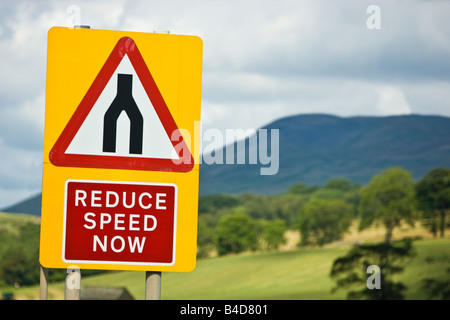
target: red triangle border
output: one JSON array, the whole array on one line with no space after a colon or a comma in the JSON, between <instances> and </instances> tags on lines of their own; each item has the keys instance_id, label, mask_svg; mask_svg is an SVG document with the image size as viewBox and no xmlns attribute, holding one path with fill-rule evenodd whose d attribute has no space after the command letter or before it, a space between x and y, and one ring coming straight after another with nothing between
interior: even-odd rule
<instances>
[{"instance_id":1,"label":"red triangle border","mask_svg":"<svg viewBox=\"0 0 450 320\"><path fill-rule=\"evenodd\" d=\"M120 169L155 171L182 172L190 172L194 166L194 160L182 136L179 141L170 141L178 154L180 160L154 158L99 155L67 154L65 152L113 74L123 57L127 54L169 138L174 131L178 128L146 64L133 39L129 37L121 37L95 79L51 150L49 154L49 160L54 166L74 167Z\"/></svg>"}]
</instances>

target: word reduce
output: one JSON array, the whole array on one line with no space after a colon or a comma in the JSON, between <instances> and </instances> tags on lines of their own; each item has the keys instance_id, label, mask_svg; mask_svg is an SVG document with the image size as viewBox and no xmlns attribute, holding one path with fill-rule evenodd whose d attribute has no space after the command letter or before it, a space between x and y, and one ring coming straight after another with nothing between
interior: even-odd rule
<instances>
[{"instance_id":1,"label":"word reduce","mask_svg":"<svg viewBox=\"0 0 450 320\"><path fill-rule=\"evenodd\" d=\"M169 264L173 262L176 197L176 186L168 184L133 184L87 181L69 181L66 186L65 243L65 260L74 262L91 261L133 262Z\"/></svg>"}]
</instances>

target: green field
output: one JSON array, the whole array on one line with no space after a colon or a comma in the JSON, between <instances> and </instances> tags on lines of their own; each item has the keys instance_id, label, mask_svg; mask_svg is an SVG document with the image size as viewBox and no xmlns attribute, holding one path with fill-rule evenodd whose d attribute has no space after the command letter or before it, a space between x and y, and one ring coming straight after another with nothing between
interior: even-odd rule
<instances>
[{"instance_id":1,"label":"green field","mask_svg":"<svg viewBox=\"0 0 450 320\"><path fill-rule=\"evenodd\" d=\"M8 213L0 212L0 233L4 232L7 233L16 235L18 233L19 227L24 225L29 222L39 224L41 219L38 217L26 214L12 214Z\"/></svg>"},{"instance_id":2,"label":"green field","mask_svg":"<svg viewBox=\"0 0 450 320\"><path fill-rule=\"evenodd\" d=\"M346 299L346 290L340 290L330 293L335 284L329 275L332 263L338 257L345 255L351 247L351 243L362 243L382 241L385 230L380 226L375 226L361 232L357 231L357 220L342 241L336 242L321 248L316 247L300 248L296 246L299 239L298 232L288 231L288 242L281 251L264 251L199 259L195 270L190 273L162 273L162 299L225 299L229 300L264 299L334 299ZM405 237L420 237L424 239L414 241L416 254L402 273L397 275L395 280L400 281L407 287L406 299L427 299L426 294L421 286L422 279L429 278L444 280L450 280L450 273L446 271L450 266L450 229L446 231L447 236L442 239L435 239L418 223L414 228L405 225L393 232L395 240ZM81 287L92 286L126 287L136 299L144 299L145 287L145 273L128 271L109 272L94 276L82 276ZM0 232L16 234L20 225L30 222L38 224L39 218L22 215L0 213ZM13 292L16 299L39 299L39 286L14 288L10 287L0 287L0 292ZM48 290L50 300L64 299L64 282L50 283Z\"/></svg>"},{"instance_id":3,"label":"green field","mask_svg":"<svg viewBox=\"0 0 450 320\"><path fill-rule=\"evenodd\" d=\"M162 273L162 299L244 299L345 299L346 294L345 290L339 290L333 294L329 291L336 285L329 277L329 273L332 262L336 257L344 255L349 248L348 244L323 248L310 248L287 251L251 253L246 254L225 256L199 260L196 269L191 273ZM450 267L450 237L442 239L428 239L415 241L415 245L417 254L401 275L397 278L407 286L406 299L426 299L426 295L420 285L422 280L429 277L440 279L450 276L445 270ZM145 277L144 272L133 272L123 271L82 278L82 286L125 286L136 299L144 299L144 285ZM34 287L15 289L15 298L20 299L38 299L38 286ZM64 291L63 282L49 285L49 299L63 299Z\"/></svg>"}]
</instances>

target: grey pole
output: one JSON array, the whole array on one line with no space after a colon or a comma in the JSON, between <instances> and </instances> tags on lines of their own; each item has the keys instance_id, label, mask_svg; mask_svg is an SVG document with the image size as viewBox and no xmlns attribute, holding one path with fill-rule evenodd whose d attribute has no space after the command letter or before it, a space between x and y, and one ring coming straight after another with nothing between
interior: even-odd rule
<instances>
[{"instance_id":1,"label":"grey pole","mask_svg":"<svg viewBox=\"0 0 450 320\"><path fill-rule=\"evenodd\" d=\"M146 271L145 292L145 300L161 300L161 272L151 271Z\"/></svg>"},{"instance_id":2,"label":"grey pole","mask_svg":"<svg viewBox=\"0 0 450 320\"><path fill-rule=\"evenodd\" d=\"M65 282L65 300L80 300L81 292L81 274L80 269L74 268L75 269L69 268L67 270L67 274Z\"/></svg>"},{"instance_id":3,"label":"grey pole","mask_svg":"<svg viewBox=\"0 0 450 320\"><path fill-rule=\"evenodd\" d=\"M47 300L48 298L48 269L40 265L40 300Z\"/></svg>"}]
</instances>

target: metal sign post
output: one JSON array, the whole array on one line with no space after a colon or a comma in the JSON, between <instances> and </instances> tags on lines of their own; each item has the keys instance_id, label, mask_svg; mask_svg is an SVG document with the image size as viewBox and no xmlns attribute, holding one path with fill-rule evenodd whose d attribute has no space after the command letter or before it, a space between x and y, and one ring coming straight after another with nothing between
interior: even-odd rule
<instances>
[{"instance_id":1,"label":"metal sign post","mask_svg":"<svg viewBox=\"0 0 450 320\"><path fill-rule=\"evenodd\" d=\"M81 292L81 274L80 269L76 268L68 268L67 270L67 274L65 282L65 300L80 300Z\"/></svg>"},{"instance_id":2,"label":"metal sign post","mask_svg":"<svg viewBox=\"0 0 450 320\"><path fill-rule=\"evenodd\" d=\"M48 269L40 265L40 300L47 300L48 298Z\"/></svg>"},{"instance_id":3,"label":"metal sign post","mask_svg":"<svg viewBox=\"0 0 450 320\"><path fill-rule=\"evenodd\" d=\"M145 292L145 300L161 300L161 272L151 271L146 271Z\"/></svg>"}]
</instances>

